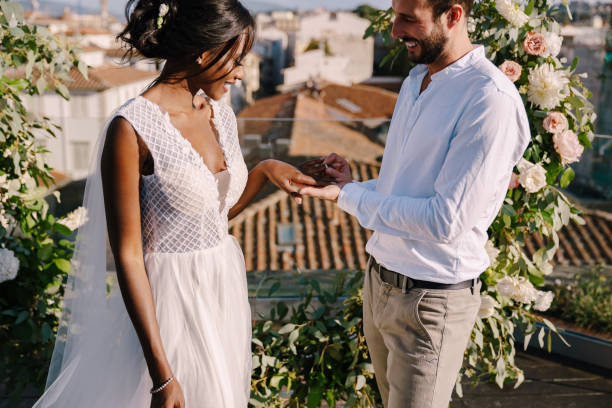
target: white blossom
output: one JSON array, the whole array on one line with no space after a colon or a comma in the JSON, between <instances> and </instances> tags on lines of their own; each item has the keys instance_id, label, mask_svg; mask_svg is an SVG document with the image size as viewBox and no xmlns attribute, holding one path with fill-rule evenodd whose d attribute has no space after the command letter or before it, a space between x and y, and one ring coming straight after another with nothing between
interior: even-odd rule
<instances>
[{"instance_id":1,"label":"white blossom","mask_svg":"<svg viewBox=\"0 0 612 408\"><path fill-rule=\"evenodd\" d=\"M476 23L474 18L470 16L469 18L468 16L467 27L468 33L473 33L476 29Z\"/></svg>"},{"instance_id":2,"label":"white blossom","mask_svg":"<svg viewBox=\"0 0 612 408\"><path fill-rule=\"evenodd\" d=\"M521 159L517 166L519 170L519 182L529 193L533 193L537 192L547 185L546 176L546 170L539 164L534 164L524 159Z\"/></svg>"},{"instance_id":3,"label":"white blossom","mask_svg":"<svg viewBox=\"0 0 612 408\"><path fill-rule=\"evenodd\" d=\"M549 309L551 305L554 295L552 292L537 291L536 299L535 300L534 309L538 311L545 311Z\"/></svg>"},{"instance_id":4,"label":"white blossom","mask_svg":"<svg viewBox=\"0 0 612 408\"><path fill-rule=\"evenodd\" d=\"M552 64L545 63L531 69L528 76L529 85L528 92L528 100L538 106L544 109L553 109L558 106L565 97L569 95L569 80L567 70L556 70Z\"/></svg>"},{"instance_id":5,"label":"white blossom","mask_svg":"<svg viewBox=\"0 0 612 408\"><path fill-rule=\"evenodd\" d=\"M509 297L519 302L528 304L536 300L537 291L530 281L523 277L511 277L507 276L498 281L496 287L499 294L506 297Z\"/></svg>"},{"instance_id":6,"label":"white blossom","mask_svg":"<svg viewBox=\"0 0 612 408\"><path fill-rule=\"evenodd\" d=\"M15 227L17 223L15 219L12 215L5 212L4 209L0 209L0 226L6 230L6 231L10 231Z\"/></svg>"},{"instance_id":7,"label":"white blossom","mask_svg":"<svg viewBox=\"0 0 612 408\"><path fill-rule=\"evenodd\" d=\"M517 278L517 283L515 286L515 291L512 298L522 303L528 304L536 300L537 291L531 282L522 276Z\"/></svg>"},{"instance_id":8,"label":"white blossom","mask_svg":"<svg viewBox=\"0 0 612 408\"><path fill-rule=\"evenodd\" d=\"M159 5L159 17L163 17L167 14L169 10L169 6L167 4L163 3Z\"/></svg>"},{"instance_id":9,"label":"white blossom","mask_svg":"<svg viewBox=\"0 0 612 408\"><path fill-rule=\"evenodd\" d=\"M546 48L544 52L541 56L544 57L557 57L561 50L563 38L554 32L550 32L542 32L543 37L544 36Z\"/></svg>"},{"instance_id":10,"label":"white blossom","mask_svg":"<svg viewBox=\"0 0 612 408\"><path fill-rule=\"evenodd\" d=\"M481 295L481 303L478 314L479 318L486 318L493 315L495 308L500 306L498 302L489 295Z\"/></svg>"},{"instance_id":11,"label":"white blossom","mask_svg":"<svg viewBox=\"0 0 612 408\"><path fill-rule=\"evenodd\" d=\"M499 255L500 251L500 250L496 248L491 240L488 240L486 244L485 245L485 249L489 258L491 266L492 265L496 263L497 256Z\"/></svg>"},{"instance_id":12,"label":"white blossom","mask_svg":"<svg viewBox=\"0 0 612 408\"><path fill-rule=\"evenodd\" d=\"M81 206L76 209L58 221L58 223L64 225L73 231L77 229L88 221L88 216L86 208Z\"/></svg>"},{"instance_id":13,"label":"white blossom","mask_svg":"<svg viewBox=\"0 0 612 408\"><path fill-rule=\"evenodd\" d=\"M519 28L523 26L529 21L529 17L522 11L518 3L511 0L496 0L496 8L500 15L501 15L513 25Z\"/></svg>"},{"instance_id":14,"label":"white blossom","mask_svg":"<svg viewBox=\"0 0 612 408\"><path fill-rule=\"evenodd\" d=\"M496 286L498 293L502 296L506 297L510 297L514 294L515 288L515 282L514 278L507 276L504 277L498 281Z\"/></svg>"},{"instance_id":15,"label":"white blossom","mask_svg":"<svg viewBox=\"0 0 612 408\"><path fill-rule=\"evenodd\" d=\"M11 280L15 278L18 272L19 268L19 262L18 258L14 254L14 252L8 249L4 248L0 248L0 283L6 281Z\"/></svg>"}]
</instances>

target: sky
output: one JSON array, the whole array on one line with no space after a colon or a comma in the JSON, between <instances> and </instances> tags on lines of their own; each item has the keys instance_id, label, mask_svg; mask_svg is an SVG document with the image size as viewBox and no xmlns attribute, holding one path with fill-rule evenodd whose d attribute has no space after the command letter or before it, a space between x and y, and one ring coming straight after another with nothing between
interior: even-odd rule
<instances>
[{"instance_id":1,"label":"sky","mask_svg":"<svg viewBox=\"0 0 612 408\"><path fill-rule=\"evenodd\" d=\"M352 10L360 4L367 4L379 8L387 8L391 6L391 0L310 0L306 1L302 0L241 0L245 6L255 12L261 11L262 7L271 9L276 8L280 9L284 8L297 9L311 9L319 7L324 7L331 10ZM96 10L100 9L98 0L51 0L48 2L57 3L61 3L71 7L77 12L80 5L83 9ZM118 15L122 15L127 0L108 0L108 7L111 14ZM17 0L21 3L29 5L29 0ZM46 0L39 0L43 9Z\"/></svg>"}]
</instances>

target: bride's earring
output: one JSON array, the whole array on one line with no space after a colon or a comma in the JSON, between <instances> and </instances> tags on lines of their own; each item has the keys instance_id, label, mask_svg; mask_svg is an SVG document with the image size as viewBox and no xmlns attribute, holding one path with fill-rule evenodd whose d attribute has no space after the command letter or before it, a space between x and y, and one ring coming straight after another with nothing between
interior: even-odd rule
<instances>
[{"instance_id":1,"label":"bride's earring","mask_svg":"<svg viewBox=\"0 0 612 408\"><path fill-rule=\"evenodd\" d=\"M201 65L202 61L202 57L198 57L196 60L196 63L199 65Z\"/></svg>"}]
</instances>

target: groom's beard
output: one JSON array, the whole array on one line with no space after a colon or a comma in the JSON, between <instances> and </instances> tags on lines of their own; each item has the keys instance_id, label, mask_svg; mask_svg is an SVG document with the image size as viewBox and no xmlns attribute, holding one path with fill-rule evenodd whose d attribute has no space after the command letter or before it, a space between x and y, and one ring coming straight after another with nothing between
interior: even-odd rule
<instances>
[{"instance_id":1,"label":"groom's beard","mask_svg":"<svg viewBox=\"0 0 612 408\"><path fill-rule=\"evenodd\" d=\"M408 51L408 59L417 64L430 64L436 61L442 53L447 40L440 26L436 25L430 36L420 40L410 37L405 37L401 39L405 42L416 42L417 46L420 50L420 55L412 55L409 48Z\"/></svg>"}]
</instances>

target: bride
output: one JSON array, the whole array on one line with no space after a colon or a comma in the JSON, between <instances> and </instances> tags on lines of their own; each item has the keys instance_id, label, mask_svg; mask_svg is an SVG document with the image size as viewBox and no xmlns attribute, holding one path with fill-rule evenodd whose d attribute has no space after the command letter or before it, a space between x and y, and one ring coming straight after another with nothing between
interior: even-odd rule
<instances>
[{"instance_id":1,"label":"bride","mask_svg":"<svg viewBox=\"0 0 612 408\"><path fill-rule=\"evenodd\" d=\"M251 369L250 339L251 328L244 260L236 240L228 234L227 220L243 210L268 180L296 196L300 187L317 183L288 164L271 160L261 162L248 174L239 146L235 116L228 106L218 101L235 81L243 78L242 60L253 43L254 23L251 14L236 0L130 0L126 6L127 26L119 36L131 50L149 58L166 61L162 73L144 93L128 101L115 112L104 129L87 183L84 203L90 219L78 232L71 276L66 286L65 302L45 392L34 407L213 407L218 408L247 407ZM116 281L108 279L104 247L107 233L117 269Z\"/></svg>"}]
</instances>

